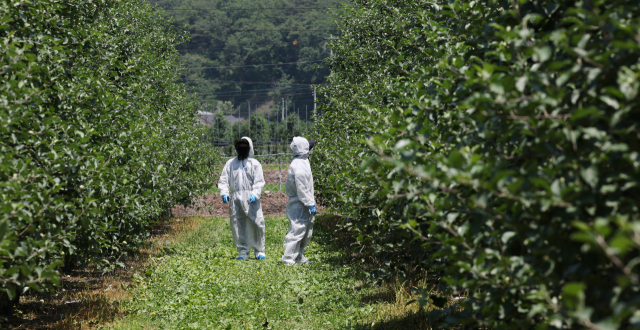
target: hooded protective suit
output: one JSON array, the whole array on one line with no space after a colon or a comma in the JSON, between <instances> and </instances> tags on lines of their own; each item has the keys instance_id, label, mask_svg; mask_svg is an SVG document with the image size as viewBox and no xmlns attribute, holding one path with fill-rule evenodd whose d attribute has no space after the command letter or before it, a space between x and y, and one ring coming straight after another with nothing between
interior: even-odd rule
<instances>
[{"instance_id":1,"label":"hooded protective suit","mask_svg":"<svg viewBox=\"0 0 640 330\"><path fill-rule=\"evenodd\" d=\"M256 258L261 253L264 257L265 237L265 223L260 201L261 193L265 183L261 164L253 158L254 152L252 141L249 137L242 137L249 142L250 150L248 158L241 160L236 157L228 161L223 168L218 185L221 196L230 195L229 205L230 225L234 241L241 258L249 258L250 245L253 247ZM249 199L252 194L258 199L253 203L249 203Z\"/></svg>"},{"instance_id":2,"label":"hooded protective suit","mask_svg":"<svg viewBox=\"0 0 640 330\"><path fill-rule=\"evenodd\" d=\"M295 263L305 263L309 261L304 257L304 251L312 235L314 217L308 207L315 206L313 178L308 158L309 152L309 142L304 138L295 136L290 146L295 157L290 166L288 172L286 184L286 192L289 197L289 201L286 206L286 213L290 223L289 229L284 241L284 254L281 261L289 266Z\"/></svg>"}]
</instances>

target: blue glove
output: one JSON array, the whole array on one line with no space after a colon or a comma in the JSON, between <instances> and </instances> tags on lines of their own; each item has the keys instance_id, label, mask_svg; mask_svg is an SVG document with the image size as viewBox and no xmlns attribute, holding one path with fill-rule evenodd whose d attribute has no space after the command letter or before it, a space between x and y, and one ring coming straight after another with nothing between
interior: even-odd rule
<instances>
[{"instance_id":1,"label":"blue glove","mask_svg":"<svg viewBox=\"0 0 640 330\"><path fill-rule=\"evenodd\" d=\"M252 203L256 202L257 198L254 194L251 194L249 198L249 202Z\"/></svg>"},{"instance_id":2,"label":"blue glove","mask_svg":"<svg viewBox=\"0 0 640 330\"><path fill-rule=\"evenodd\" d=\"M308 207L312 215L315 216L317 212L315 205L310 206Z\"/></svg>"},{"instance_id":3,"label":"blue glove","mask_svg":"<svg viewBox=\"0 0 640 330\"><path fill-rule=\"evenodd\" d=\"M225 204L227 204L229 202L230 196L228 195L222 195L222 199Z\"/></svg>"}]
</instances>

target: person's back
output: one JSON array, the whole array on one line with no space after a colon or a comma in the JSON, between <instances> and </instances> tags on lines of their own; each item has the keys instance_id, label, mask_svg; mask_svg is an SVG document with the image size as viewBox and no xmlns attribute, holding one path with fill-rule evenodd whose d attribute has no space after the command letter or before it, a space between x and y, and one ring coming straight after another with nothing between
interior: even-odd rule
<instances>
[{"instance_id":1,"label":"person's back","mask_svg":"<svg viewBox=\"0 0 640 330\"><path fill-rule=\"evenodd\" d=\"M297 186L300 185L300 189L304 189L306 191L301 192L300 196L304 199L310 196L311 198L314 196L313 177L311 172L310 163L307 157L304 158L300 157L295 157L289 167L286 185L286 193L290 198L300 199ZM307 205L304 200L303 204ZM296 182L295 178L299 178ZM314 203L309 205L315 205L315 201Z\"/></svg>"},{"instance_id":2,"label":"person's back","mask_svg":"<svg viewBox=\"0 0 640 330\"><path fill-rule=\"evenodd\" d=\"M293 141L290 146L295 157L290 166L288 172L286 184L286 192L289 197L289 201L286 207L286 213L290 223L289 229L285 239L282 261L285 265L292 265L296 263L308 263L309 261L304 256L304 251L312 235L313 223L316 210L315 205L313 182L313 178L308 158L309 152L309 143L306 139L299 137L294 137Z\"/></svg>"}]
</instances>

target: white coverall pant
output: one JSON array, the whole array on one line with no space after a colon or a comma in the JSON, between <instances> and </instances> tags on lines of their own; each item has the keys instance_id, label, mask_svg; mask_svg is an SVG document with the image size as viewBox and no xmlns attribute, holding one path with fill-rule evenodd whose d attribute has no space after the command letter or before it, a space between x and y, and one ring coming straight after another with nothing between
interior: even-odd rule
<instances>
[{"instance_id":1,"label":"white coverall pant","mask_svg":"<svg viewBox=\"0 0 640 330\"><path fill-rule=\"evenodd\" d=\"M304 262L307 260L304 256L304 251L312 236L314 219L308 207L303 204L297 197L291 197L286 206L286 213L289 220L289 227L288 232L285 237L284 246L284 254L282 258L282 262L287 264Z\"/></svg>"},{"instance_id":2,"label":"white coverall pant","mask_svg":"<svg viewBox=\"0 0 640 330\"><path fill-rule=\"evenodd\" d=\"M234 242L240 255L249 255L250 249L250 245L253 246L255 256L259 253L264 253L265 249L265 223L261 207L260 199L250 205L247 200L242 200L242 193L232 193L231 200L229 204L230 221L230 225Z\"/></svg>"}]
</instances>

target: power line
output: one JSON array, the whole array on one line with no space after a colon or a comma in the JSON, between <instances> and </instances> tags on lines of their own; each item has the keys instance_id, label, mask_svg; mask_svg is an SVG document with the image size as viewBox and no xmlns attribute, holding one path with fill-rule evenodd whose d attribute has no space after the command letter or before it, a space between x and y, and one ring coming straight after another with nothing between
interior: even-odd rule
<instances>
[{"instance_id":1,"label":"power line","mask_svg":"<svg viewBox=\"0 0 640 330\"><path fill-rule=\"evenodd\" d=\"M232 82L237 83L258 84L275 84L279 83L277 81L269 82L265 82L245 81L223 80L200 79L197 78L193 79L191 78L188 80L193 81L199 81L220 82ZM319 85L321 84L311 84L293 83L289 83L289 85L302 85L306 86Z\"/></svg>"},{"instance_id":2,"label":"power line","mask_svg":"<svg viewBox=\"0 0 640 330\"><path fill-rule=\"evenodd\" d=\"M269 92L264 92L250 93L234 95L227 94L225 95L221 95L210 93L195 93L199 96L208 96L213 97L220 100L228 100L233 99L239 97L247 96L256 97L262 97L266 98L273 97ZM300 95L308 95L312 94L312 91L309 92L299 93L281 94L277 97L284 97Z\"/></svg>"},{"instance_id":3,"label":"power line","mask_svg":"<svg viewBox=\"0 0 640 330\"><path fill-rule=\"evenodd\" d=\"M267 91L255 92L245 93L245 91L239 91L238 90L239 94L233 94L229 93L225 94L217 94L214 92L197 94L200 95L208 95L215 96L217 95L223 97L230 97L234 98L234 97L251 95L256 96L267 96L272 93L270 92L272 91ZM284 96L303 95L307 95L312 94L312 90L310 88L308 92L297 93L281 94L280 95Z\"/></svg>"},{"instance_id":4,"label":"power line","mask_svg":"<svg viewBox=\"0 0 640 330\"><path fill-rule=\"evenodd\" d=\"M233 11L266 10L323 10L330 9L332 8L316 7L278 7L256 8L200 8L196 9L192 8L164 8L160 7L160 9L169 11L203 11L201 10L210 11Z\"/></svg>"},{"instance_id":5,"label":"power line","mask_svg":"<svg viewBox=\"0 0 640 330\"><path fill-rule=\"evenodd\" d=\"M252 92L265 91L269 91L269 92L273 91L277 91L296 90L303 90L308 88L284 88L282 89L266 89L248 90L228 91L213 92L209 94L218 94L235 93Z\"/></svg>"},{"instance_id":6,"label":"power line","mask_svg":"<svg viewBox=\"0 0 640 330\"><path fill-rule=\"evenodd\" d=\"M290 40L286 41L270 42L254 44L250 44L248 45L255 46L281 45L293 46L297 46L291 41ZM246 45L226 45L224 46L214 47L208 46L210 47L199 47L181 48L178 50L197 49L211 49L224 48L228 48L249 47ZM298 43L309 43L317 41L325 41L327 40L326 36L321 38L299 39L296 38L295 41ZM226 41L217 41L221 43L226 43Z\"/></svg>"},{"instance_id":7,"label":"power line","mask_svg":"<svg viewBox=\"0 0 640 330\"><path fill-rule=\"evenodd\" d=\"M175 50L181 51L200 50L200 51L209 50L215 50L248 49L256 49L262 47L268 46L287 47L301 47L301 45L314 46L311 44L315 41L324 40L319 38L317 39L299 41L297 40L298 45L295 45L291 42L272 43L258 44L236 45L232 45L217 47L200 47L180 48ZM313 47L319 48L323 45L317 45Z\"/></svg>"},{"instance_id":8,"label":"power line","mask_svg":"<svg viewBox=\"0 0 640 330\"><path fill-rule=\"evenodd\" d=\"M199 29L193 29L193 30L186 28L188 29L184 29L188 31L211 32L218 31L249 32L253 32L260 31L258 32L267 31L333 31L338 32L338 29L247 29L243 30L239 29L211 29L207 30Z\"/></svg>"},{"instance_id":9,"label":"power line","mask_svg":"<svg viewBox=\"0 0 640 330\"><path fill-rule=\"evenodd\" d=\"M289 63L268 63L258 64L246 65L230 66L226 66L204 67L189 67L184 69L206 69L227 68L235 68L250 67L265 66L269 66L288 65L295 64L310 63L321 62L324 60L314 60L312 61L288 62Z\"/></svg>"}]
</instances>

